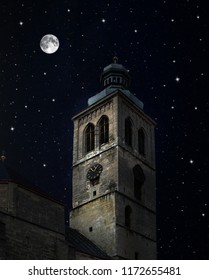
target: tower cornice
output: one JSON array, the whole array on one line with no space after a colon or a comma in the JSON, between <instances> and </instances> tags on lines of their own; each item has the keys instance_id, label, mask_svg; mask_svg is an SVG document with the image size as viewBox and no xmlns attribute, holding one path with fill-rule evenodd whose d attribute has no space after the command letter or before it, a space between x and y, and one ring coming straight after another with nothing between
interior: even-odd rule
<instances>
[{"instance_id":1,"label":"tower cornice","mask_svg":"<svg viewBox=\"0 0 209 280\"><path fill-rule=\"evenodd\" d=\"M107 105L114 96L120 96L127 102L128 102L136 112L140 112L141 117L144 118L149 121L152 125L156 126L156 122L149 116L143 111L143 109L138 106L137 105L137 104L126 95L124 93L121 89L115 89L112 93L105 96L89 106L85 109L78 113L74 116L72 118L73 121L86 115L89 114L93 113L100 105L100 103L102 107L103 105L104 107L105 101Z\"/></svg>"}]
</instances>

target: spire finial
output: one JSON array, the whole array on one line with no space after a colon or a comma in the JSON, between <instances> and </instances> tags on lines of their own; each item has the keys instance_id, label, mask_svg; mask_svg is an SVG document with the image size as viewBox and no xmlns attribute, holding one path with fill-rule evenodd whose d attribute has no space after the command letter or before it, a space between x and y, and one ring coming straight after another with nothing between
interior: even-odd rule
<instances>
[{"instance_id":1,"label":"spire finial","mask_svg":"<svg viewBox=\"0 0 209 280\"><path fill-rule=\"evenodd\" d=\"M0 159L3 163L6 159L6 152L4 151L2 151Z\"/></svg>"},{"instance_id":2,"label":"spire finial","mask_svg":"<svg viewBox=\"0 0 209 280\"><path fill-rule=\"evenodd\" d=\"M118 56L115 54L113 58L113 62L116 63L118 62Z\"/></svg>"}]
</instances>

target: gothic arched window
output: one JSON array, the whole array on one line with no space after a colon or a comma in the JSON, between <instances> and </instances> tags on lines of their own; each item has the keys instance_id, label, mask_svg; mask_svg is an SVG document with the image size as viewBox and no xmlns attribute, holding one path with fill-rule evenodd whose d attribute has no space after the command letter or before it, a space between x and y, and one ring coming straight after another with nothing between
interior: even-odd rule
<instances>
[{"instance_id":1,"label":"gothic arched window","mask_svg":"<svg viewBox=\"0 0 209 280\"><path fill-rule=\"evenodd\" d=\"M131 225L131 218L132 210L130 206L126 206L125 209L125 225L126 227L130 227Z\"/></svg>"},{"instance_id":2,"label":"gothic arched window","mask_svg":"<svg viewBox=\"0 0 209 280\"><path fill-rule=\"evenodd\" d=\"M125 143L130 146L132 146L132 123L130 117L129 117L125 119Z\"/></svg>"},{"instance_id":3,"label":"gothic arched window","mask_svg":"<svg viewBox=\"0 0 209 280\"><path fill-rule=\"evenodd\" d=\"M100 145L105 144L103 143L108 143L109 139L109 121L107 116L104 116L100 119L99 124L99 141Z\"/></svg>"},{"instance_id":4,"label":"gothic arched window","mask_svg":"<svg viewBox=\"0 0 209 280\"><path fill-rule=\"evenodd\" d=\"M145 155L145 134L142 128L138 130L138 150L140 154Z\"/></svg>"},{"instance_id":5,"label":"gothic arched window","mask_svg":"<svg viewBox=\"0 0 209 280\"><path fill-rule=\"evenodd\" d=\"M143 171L141 167L139 166L141 165L137 165L133 168L134 180L134 193L135 197L139 199L140 201L142 198L142 187L145 181L145 176Z\"/></svg>"},{"instance_id":6,"label":"gothic arched window","mask_svg":"<svg viewBox=\"0 0 209 280\"><path fill-rule=\"evenodd\" d=\"M85 132L85 152L87 153L93 150L94 150L95 142L95 130L94 125L90 123L91 124L88 124L86 129Z\"/></svg>"}]
</instances>

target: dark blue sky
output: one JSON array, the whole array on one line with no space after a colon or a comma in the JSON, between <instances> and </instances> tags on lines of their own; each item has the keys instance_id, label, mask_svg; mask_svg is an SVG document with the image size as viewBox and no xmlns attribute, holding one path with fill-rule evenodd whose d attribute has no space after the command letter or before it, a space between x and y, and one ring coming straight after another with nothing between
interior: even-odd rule
<instances>
[{"instance_id":1,"label":"dark blue sky","mask_svg":"<svg viewBox=\"0 0 209 280\"><path fill-rule=\"evenodd\" d=\"M0 29L1 35L0 62L0 150L6 151L7 163L44 191L70 205L72 137L73 133L72 116L87 106L87 99L101 90L99 79L103 68L112 62L112 58L116 52L120 61L130 72L132 79L131 90L145 105L144 110L157 122L156 135L157 183L158 254L160 258L171 259L202 259L209 257L209 190L207 177L209 164L208 155L208 146L209 142L208 123L209 102L208 95L208 66L206 60L208 53L208 12L201 1L182 0L172 1L145 1L140 0L122 1L28 1L0 1ZM56 35L60 42L60 48L56 53L49 55L42 52L39 46L41 38L47 33Z\"/></svg>"}]
</instances>

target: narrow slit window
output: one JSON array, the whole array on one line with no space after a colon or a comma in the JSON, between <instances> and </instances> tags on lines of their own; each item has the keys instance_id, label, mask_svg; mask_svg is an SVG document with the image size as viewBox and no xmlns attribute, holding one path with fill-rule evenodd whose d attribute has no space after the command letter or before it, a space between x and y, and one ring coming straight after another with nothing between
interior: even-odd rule
<instances>
[{"instance_id":1,"label":"narrow slit window","mask_svg":"<svg viewBox=\"0 0 209 280\"><path fill-rule=\"evenodd\" d=\"M141 167L138 165L137 165L133 168L134 180L134 194L137 199L142 200L142 188L144 184L145 180L145 176L143 171Z\"/></svg>"},{"instance_id":2,"label":"narrow slit window","mask_svg":"<svg viewBox=\"0 0 209 280\"><path fill-rule=\"evenodd\" d=\"M125 121L125 143L131 147L132 145L132 123L130 118L126 118Z\"/></svg>"},{"instance_id":3,"label":"narrow slit window","mask_svg":"<svg viewBox=\"0 0 209 280\"><path fill-rule=\"evenodd\" d=\"M141 155L145 155L145 135L143 129L139 129L138 132L138 150Z\"/></svg>"},{"instance_id":4,"label":"narrow slit window","mask_svg":"<svg viewBox=\"0 0 209 280\"><path fill-rule=\"evenodd\" d=\"M125 209L125 225L126 227L130 227L131 225L131 218L132 210L130 206L126 206Z\"/></svg>"}]
</instances>

